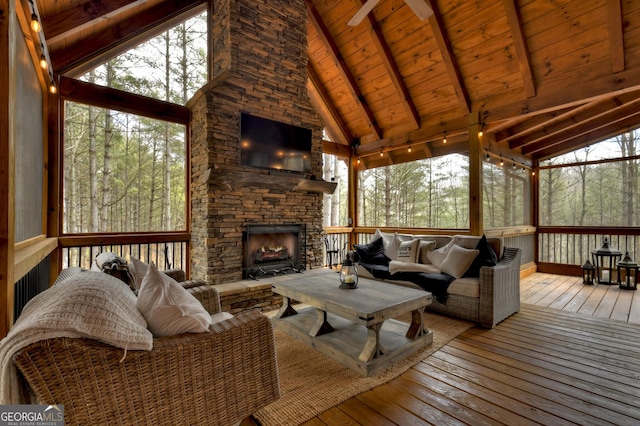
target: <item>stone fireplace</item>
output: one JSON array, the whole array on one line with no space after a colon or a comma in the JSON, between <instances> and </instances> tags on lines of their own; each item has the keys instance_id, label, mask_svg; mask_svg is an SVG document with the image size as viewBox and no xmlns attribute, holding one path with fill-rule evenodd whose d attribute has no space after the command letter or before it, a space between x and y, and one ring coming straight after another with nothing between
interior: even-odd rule
<instances>
[{"instance_id":1,"label":"stone fireplace","mask_svg":"<svg viewBox=\"0 0 640 426\"><path fill-rule=\"evenodd\" d=\"M322 181L322 123L312 106L307 93L307 13L304 0L223 0L214 2L212 80L187 103L191 113L191 230L191 276L215 284L241 280L246 266L243 237L251 225L262 224L278 225L299 224L305 228L306 242L298 260L299 264L311 268L322 266L322 206L323 192L333 192L335 184ZM240 130L241 112L312 130L311 170L307 173L277 171L241 165Z\"/></svg>"},{"instance_id":2,"label":"stone fireplace","mask_svg":"<svg viewBox=\"0 0 640 426\"><path fill-rule=\"evenodd\" d=\"M302 272L305 268L305 255L306 249L305 226L301 224L290 224L272 225L267 224L263 225L247 225L246 230L243 235L244 249L243 277L257 279L265 275L272 275L291 272Z\"/></svg>"}]
</instances>

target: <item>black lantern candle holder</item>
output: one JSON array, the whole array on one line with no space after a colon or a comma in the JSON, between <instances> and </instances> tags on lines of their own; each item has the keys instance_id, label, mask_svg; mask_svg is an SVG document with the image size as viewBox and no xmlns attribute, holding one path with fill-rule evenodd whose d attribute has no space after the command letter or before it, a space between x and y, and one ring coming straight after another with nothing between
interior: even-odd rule
<instances>
[{"instance_id":1,"label":"black lantern candle holder","mask_svg":"<svg viewBox=\"0 0 640 426\"><path fill-rule=\"evenodd\" d=\"M640 269L639 265L632 260L628 252L627 252L622 260L617 264L618 282L620 289L626 289L637 290L637 285L638 273Z\"/></svg>"},{"instance_id":2,"label":"black lantern candle holder","mask_svg":"<svg viewBox=\"0 0 640 426\"><path fill-rule=\"evenodd\" d=\"M603 241L603 245L601 248L592 251L592 256L596 274L595 277L598 284L604 284L606 285L617 284L617 278L613 277L614 273L617 273L617 261L622 257L622 253L618 250L609 246L609 240L605 237Z\"/></svg>"},{"instance_id":3,"label":"black lantern candle holder","mask_svg":"<svg viewBox=\"0 0 640 426\"><path fill-rule=\"evenodd\" d=\"M588 260L587 260L582 267L583 284L593 285L594 281L594 278L595 268L592 263Z\"/></svg>"},{"instance_id":4,"label":"black lantern candle holder","mask_svg":"<svg viewBox=\"0 0 640 426\"><path fill-rule=\"evenodd\" d=\"M344 261L341 268L339 275L340 279L340 284L339 288L346 289L353 289L357 288L358 282L358 276L357 269L352 260L347 256Z\"/></svg>"}]
</instances>

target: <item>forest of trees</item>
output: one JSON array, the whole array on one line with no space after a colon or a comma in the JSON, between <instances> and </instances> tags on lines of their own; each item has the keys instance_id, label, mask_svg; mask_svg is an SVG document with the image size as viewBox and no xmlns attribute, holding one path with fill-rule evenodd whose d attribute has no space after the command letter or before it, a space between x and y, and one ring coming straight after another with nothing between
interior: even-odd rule
<instances>
[{"instance_id":1,"label":"forest of trees","mask_svg":"<svg viewBox=\"0 0 640 426\"><path fill-rule=\"evenodd\" d=\"M185 126L67 101L65 105L64 144L64 233L71 233L168 231L185 230L187 178L186 161L186 133ZM107 86L170 102L184 105L206 81L206 15L201 15L184 22L86 74L81 80L96 84Z\"/></svg>"},{"instance_id":2,"label":"forest of trees","mask_svg":"<svg viewBox=\"0 0 640 426\"><path fill-rule=\"evenodd\" d=\"M468 157L456 154L447 156L359 171L358 213L359 225L364 226L465 229L469 226ZM485 226L493 227L529 224L529 206L530 183L528 171L518 167L500 167L494 162L484 162L484 214ZM329 176L336 176L339 184L335 193L325 198L325 226L347 225L346 165L334 156L325 155L325 180Z\"/></svg>"},{"instance_id":3,"label":"forest of trees","mask_svg":"<svg viewBox=\"0 0 640 426\"><path fill-rule=\"evenodd\" d=\"M640 134L637 130L631 130L611 139L549 160L541 164L539 176L539 224L550 226L640 226L640 211L637 207L640 200L639 152ZM360 171L358 200L359 210L359 225L366 226L464 229L469 227L468 157L456 154L448 156ZM501 168L494 159L483 162L483 216L485 228L525 225L531 224L531 171L508 162ZM334 156L325 155L325 178L335 177L339 184L335 194L325 197L325 226L344 226L348 224L347 211L347 169L345 163Z\"/></svg>"}]
</instances>

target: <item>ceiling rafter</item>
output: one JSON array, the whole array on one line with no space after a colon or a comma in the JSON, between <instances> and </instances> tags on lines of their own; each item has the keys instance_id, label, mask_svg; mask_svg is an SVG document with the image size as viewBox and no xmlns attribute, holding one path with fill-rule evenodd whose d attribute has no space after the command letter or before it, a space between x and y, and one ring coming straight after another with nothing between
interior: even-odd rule
<instances>
[{"instance_id":1,"label":"ceiling rafter","mask_svg":"<svg viewBox=\"0 0 640 426\"><path fill-rule=\"evenodd\" d=\"M183 20L201 13L206 7L207 0L167 0L145 10L143 16L137 15L118 23L112 27L89 40L85 39L81 42L65 47L64 51L58 50L51 53L53 65L58 73L78 75L89 70L94 66L102 63L119 53L121 53L157 34L152 30L168 29L176 25Z\"/></svg>"},{"instance_id":2,"label":"ceiling rafter","mask_svg":"<svg viewBox=\"0 0 640 426\"><path fill-rule=\"evenodd\" d=\"M352 134L331 100L329 95L323 86L312 66L310 62L307 64L308 86L313 99L316 99L316 102L321 103L320 107L324 109L329 116L326 124L330 132L335 134L333 135L336 140L342 144L351 145L353 138Z\"/></svg>"},{"instance_id":3,"label":"ceiling rafter","mask_svg":"<svg viewBox=\"0 0 640 426\"><path fill-rule=\"evenodd\" d=\"M90 0L54 15L48 16L43 21L43 26L48 44L54 44L64 38L77 33L91 26L92 22L98 19L105 19L115 13L121 12L142 2L141 0L111 0L107 2L94 0Z\"/></svg>"},{"instance_id":4,"label":"ceiling rafter","mask_svg":"<svg viewBox=\"0 0 640 426\"><path fill-rule=\"evenodd\" d=\"M631 92L615 97L606 98L601 100L596 100L575 109L567 113L561 114L539 126L533 127L525 134L521 134L520 137L510 142L510 147L514 149L525 146L550 137L562 131L568 130L604 116L611 114L614 110L624 105L634 108L640 102L640 98L638 92Z\"/></svg>"},{"instance_id":5,"label":"ceiling rafter","mask_svg":"<svg viewBox=\"0 0 640 426\"><path fill-rule=\"evenodd\" d=\"M630 117L634 117L640 114L640 99L638 99L606 113L601 114L588 120L583 121L580 126L573 126L556 133L548 138L543 139L522 148L522 153L526 155L534 154L551 146L563 144L584 134L626 120Z\"/></svg>"},{"instance_id":6,"label":"ceiling rafter","mask_svg":"<svg viewBox=\"0 0 640 426\"><path fill-rule=\"evenodd\" d=\"M468 115L471 111L471 102L467 91L455 56L452 49L442 18L434 0L425 0L434 12L432 16L428 18L434 35L453 86L459 103L465 115Z\"/></svg>"},{"instance_id":7,"label":"ceiling rafter","mask_svg":"<svg viewBox=\"0 0 640 426\"><path fill-rule=\"evenodd\" d=\"M612 72L616 73L625 70L623 23L621 0L607 0L607 9L609 28L609 37L610 43L609 47L611 58Z\"/></svg>"},{"instance_id":8,"label":"ceiling rafter","mask_svg":"<svg viewBox=\"0 0 640 426\"><path fill-rule=\"evenodd\" d=\"M550 145L541 150L536 152L536 158L541 160L567 153L579 148L597 143L607 139L618 135L623 132L627 131L631 127L636 126L640 117L640 112L639 112L616 122L607 123L598 128L587 131L570 139L565 140L557 144Z\"/></svg>"},{"instance_id":9,"label":"ceiling rafter","mask_svg":"<svg viewBox=\"0 0 640 426\"><path fill-rule=\"evenodd\" d=\"M530 98L536 96L536 84L528 48L520 14L520 10L517 4L517 0L503 0L504 6L511 31L518 59L519 66L524 82L524 87L526 95Z\"/></svg>"},{"instance_id":10,"label":"ceiling rafter","mask_svg":"<svg viewBox=\"0 0 640 426\"><path fill-rule=\"evenodd\" d=\"M401 100L404 109L410 122L414 129L420 128L420 116L414 104L408 89L390 50L388 45L385 40L379 25L372 13L369 13L367 16L370 27L371 38L377 50L385 68ZM364 4L366 0L357 0L360 5Z\"/></svg>"},{"instance_id":11,"label":"ceiling rafter","mask_svg":"<svg viewBox=\"0 0 640 426\"><path fill-rule=\"evenodd\" d=\"M534 115L530 117L526 116L522 116L509 120L507 120L499 126L494 126L486 132L493 134L496 142L501 143L509 142L525 135L557 117L562 114L575 110L575 106L553 111Z\"/></svg>"},{"instance_id":12,"label":"ceiling rafter","mask_svg":"<svg viewBox=\"0 0 640 426\"><path fill-rule=\"evenodd\" d=\"M376 139L382 138L383 133L372 111L358 86L356 81L348 67L329 31L311 0L305 0L309 17L314 27L318 33L329 53L338 70L345 82L354 100L359 107L362 113L368 122L369 128L374 135Z\"/></svg>"}]
</instances>

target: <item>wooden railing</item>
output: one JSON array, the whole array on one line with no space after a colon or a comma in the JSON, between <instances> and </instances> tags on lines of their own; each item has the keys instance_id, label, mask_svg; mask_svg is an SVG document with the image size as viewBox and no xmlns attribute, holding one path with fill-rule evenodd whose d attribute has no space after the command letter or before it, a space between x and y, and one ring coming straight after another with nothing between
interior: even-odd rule
<instances>
[{"instance_id":1,"label":"wooden railing","mask_svg":"<svg viewBox=\"0 0 640 426\"><path fill-rule=\"evenodd\" d=\"M183 269L188 274L190 254L189 249L190 234L186 232L173 232L171 233L147 233L125 234L94 234L68 235L59 238L59 246L61 250L61 268L72 266L79 266L88 270L97 255L103 252L112 252L125 259L129 256L135 257L146 263L153 262L161 269L170 269L174 268Z\"/></svg>"},{"instance_id":2,"label":"wooden railing","mask_svg":"<svg viewBox=\"0 0 640 426\"><path fill-rule=\"evenodd\" d=\"M538 227L537 238L537 258L539 270L544 272L561 273L557 271L570 271L574 273L578 272L586 260L592 261L592 251L602 247L604 238L608 238L610 247L618 249L624 255L627 251L633 260L638 261L640 254L640 228L618 227Z\"/></svg>"}]
</instances>

